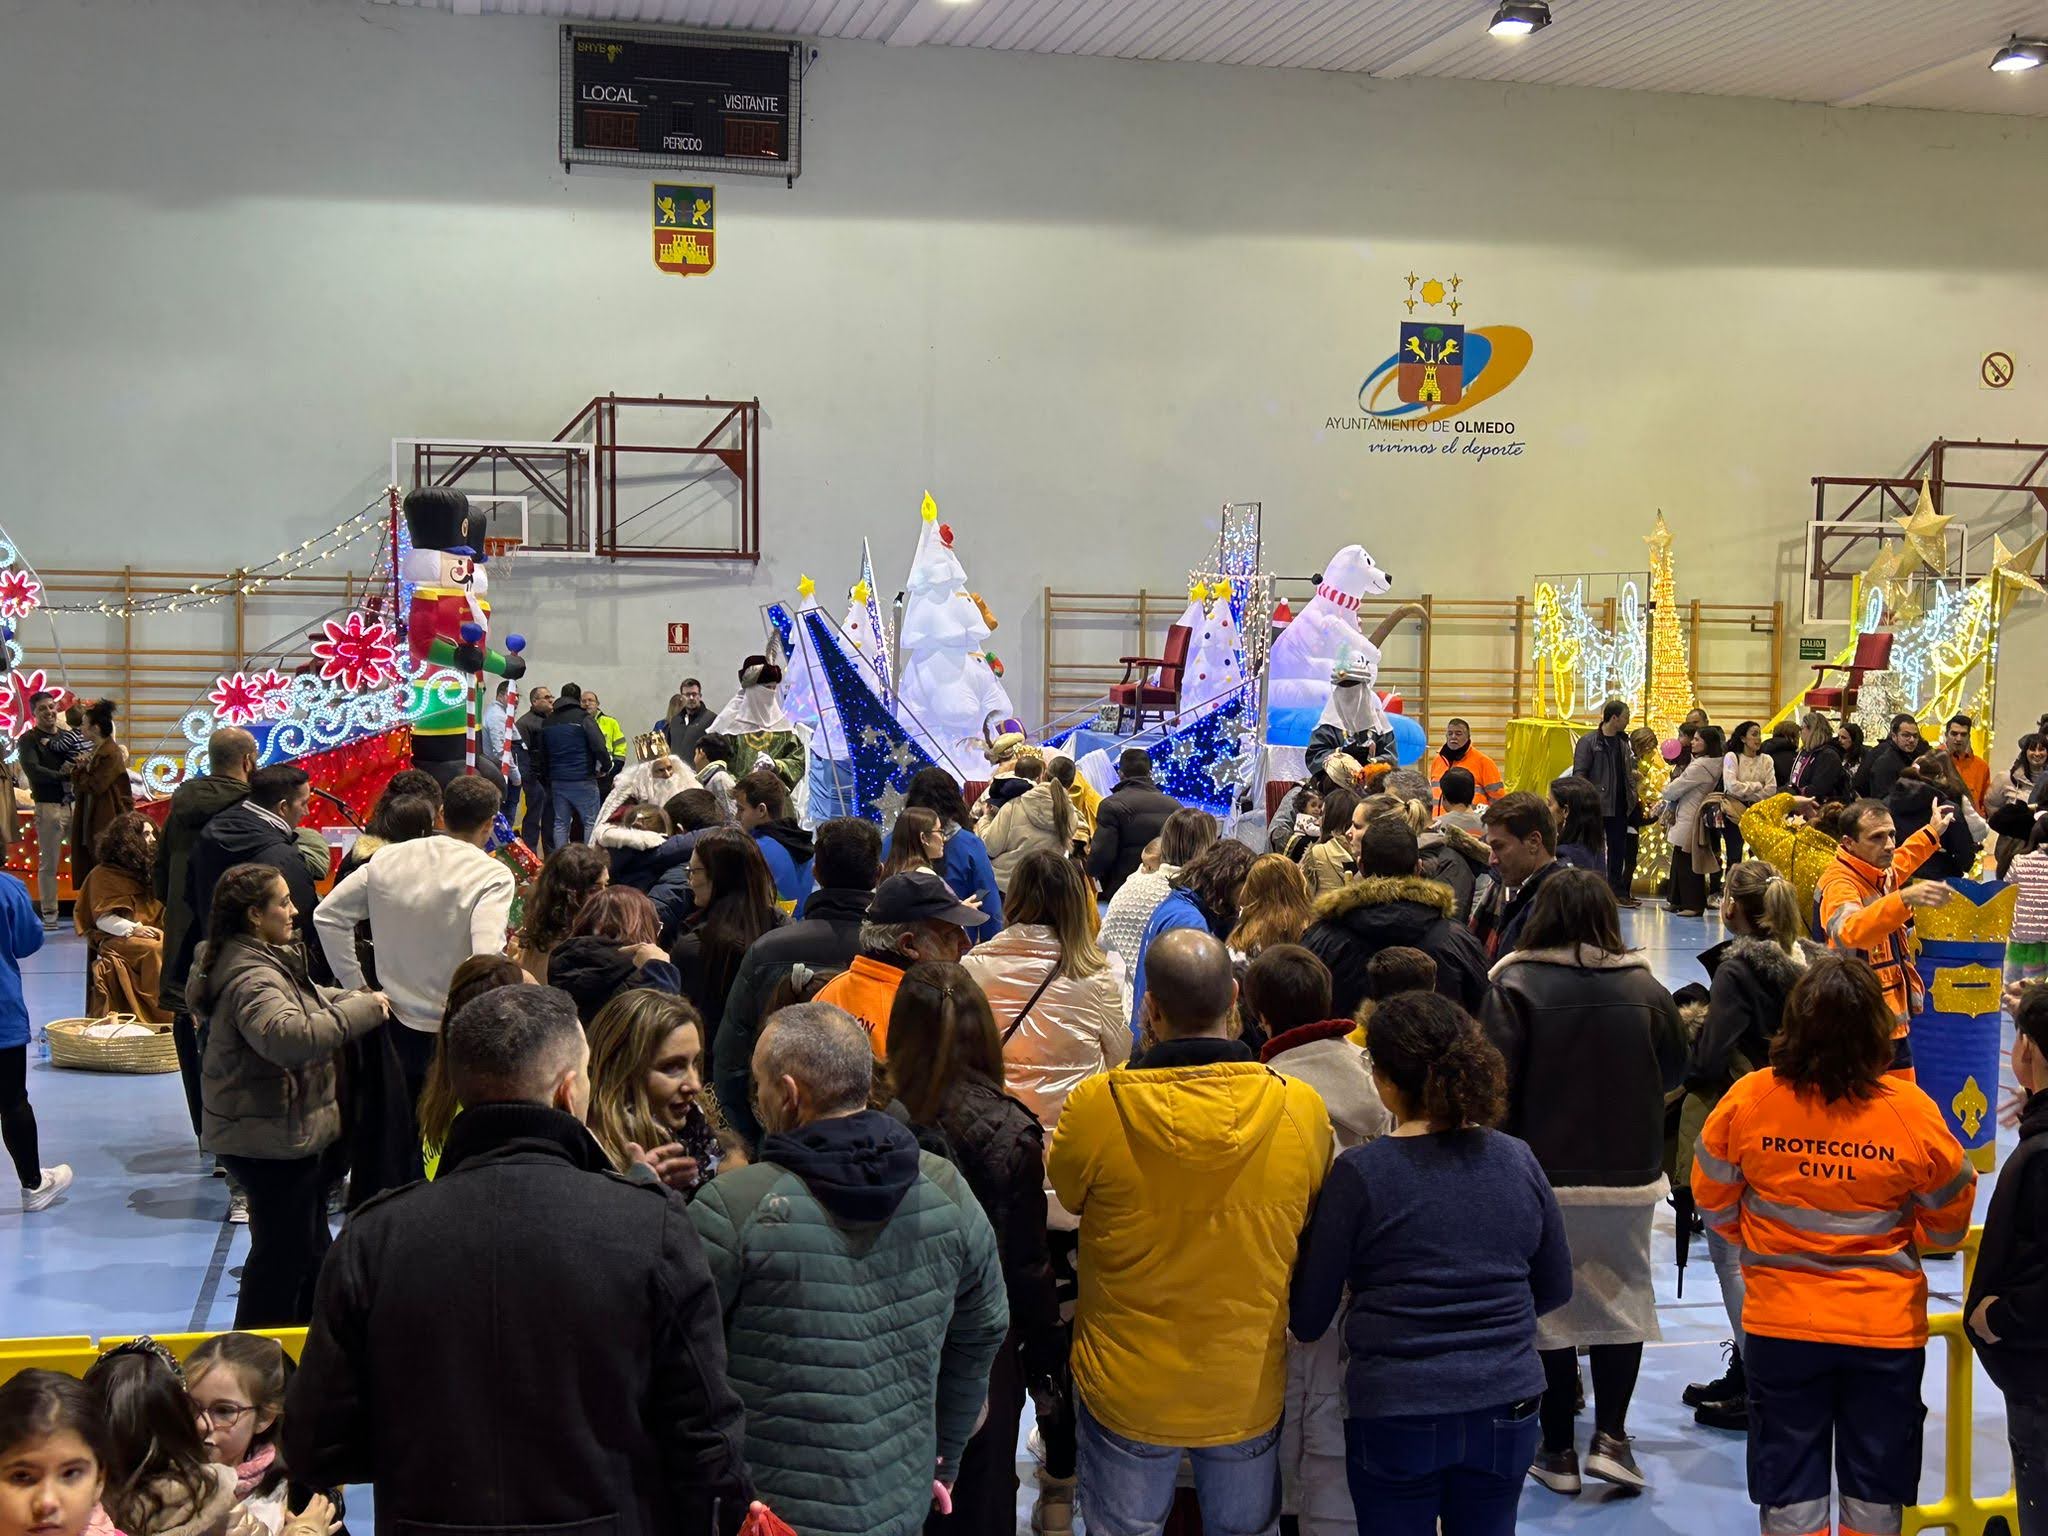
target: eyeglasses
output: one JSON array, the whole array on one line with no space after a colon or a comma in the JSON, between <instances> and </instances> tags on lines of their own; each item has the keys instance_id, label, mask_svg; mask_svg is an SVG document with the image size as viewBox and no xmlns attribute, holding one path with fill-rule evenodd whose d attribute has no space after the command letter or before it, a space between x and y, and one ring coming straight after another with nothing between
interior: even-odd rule
<instances>
[{"instance_id":1,"label":"eyeglasses","mask_svg":"<svg viewBox=\"0 0 2048 1536\"><path fill-rule=\"evenodd\" d=\"M230 1430L239 1418L254 1411L254 1405L222 1401L203 1403L194 1400L192 1405L196 1413L218 1427Z\"/></svg>"}]
</instances>

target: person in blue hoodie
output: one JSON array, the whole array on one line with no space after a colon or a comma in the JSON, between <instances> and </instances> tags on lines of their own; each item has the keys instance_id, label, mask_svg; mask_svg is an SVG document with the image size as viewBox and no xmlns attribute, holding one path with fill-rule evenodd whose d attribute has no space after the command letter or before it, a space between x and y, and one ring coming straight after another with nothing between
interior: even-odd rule
<instances>
[{"instance_id":1,"label":"person in blue hoodie","mask_svg":"<svg viewBox=\"0 0 2048 1536\"><path fill-rule=\"evenodd\" d=\"M758 768L740 779L735 788L735 812L739 827L753 837L768 864L780 901L795 904L808 894L812 881L813 841L810 834L796 824L788 788L776 771Z\"/></svg>"},{"instance_id":2,"label":"person in blue hoodie","mask_svg":"<svg viewBox=\"0 0 2048 1536\"><path fill-rule=\"evenodd\" d=\"M934 766L919 770L910 780L904 799L904 808L924 808L936 814L945 837L944 855L935 870L962 901L978 901L979 906L988 920L968 933L969 946L989 940L1004 927L1002 903L990 857L982 838L973 830L974 822L958 783L944 769ZM889 847L893 851L893 827Z\"/></svg>"},{"instance_id":3,"label":"person in blue hoodie","mask_svg":"<svg viewBox=\"0 0 2048 1536\"><path fill-rule=\"evenodd\" d=\"M72 1170L67 1166L41 1167L37 1125L27 1092L27 1059L31 1025L24 1000L20 960L41 950L46 929L24 884L12 875L0 874L0 1134L21 1183L23 1211L38 1211L48 1206L72 1183Z\"/></svg>"},{"instance_id":4,"label":"person in blue hoodie","mask_svg":"<svg viewBox=\"0 0 2048 1536\"><path fill-rule=\"evenodd\" d=\"M1224 943L1237 924L1239 901L1246 877L1257 856L1249 846L1228 837L1211 844L1171 879L1168 895L1156 907L1141 939L1133 983L1131 1025L1134 1042L1139 1040L1147 982L1146 955L1159 935L1177 928L1202 929Z\"/></svg>"}]
</instances>

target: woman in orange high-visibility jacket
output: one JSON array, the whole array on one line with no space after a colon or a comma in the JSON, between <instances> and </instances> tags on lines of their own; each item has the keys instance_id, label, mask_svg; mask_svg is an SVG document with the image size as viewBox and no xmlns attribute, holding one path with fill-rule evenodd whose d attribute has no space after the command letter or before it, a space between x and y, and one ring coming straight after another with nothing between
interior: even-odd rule
<instances>
[{"instance_id":1,"label":"woman in orange high-visibility jacket","mask_svg":"<svg viewBox=\"0 0 2048 1536\"><path fill-rule=\"evenodd\" d=\"M1769 1069L1740 1078L1710 1115L1695 1150L1692 1183L1701 1218L1739 1251L1746 1291L1743 1320L1750 1412L1748 1478L1766 1536L1825 1536L1829 1529L1830 1448L1839 1491L1841 1536L1897 1536L1904 1506L1916 1501L1921 1449L1927 1286L1917 1248L1953 1246L1965 1238L1976 1177L1932 1100L1915 1084L1891 1074L1893 1016L1884 988L1862 960L1826 954L1813 960L1787 1000Z\"/></svg>"}]
</instances>

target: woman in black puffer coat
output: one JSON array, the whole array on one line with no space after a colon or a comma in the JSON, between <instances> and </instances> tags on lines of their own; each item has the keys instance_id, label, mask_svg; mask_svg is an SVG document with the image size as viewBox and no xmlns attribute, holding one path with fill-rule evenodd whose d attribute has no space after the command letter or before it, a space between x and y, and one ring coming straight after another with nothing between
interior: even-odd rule
<instances>
[{"instance_id":1,"label":"woman in black puffer coat","mask_svg":"<svg viewBox=\"0 0 2048 1536\"><path fill-rule=\"evenodd\" d=\"M1749 859L1729 869L1720 908L1731 937L1698 956L1712 981L1703 1021L1690 1051L1685 1077L1686 1099L1681 1110L1674 1187L1689 1191L1694 1146L1708 1116L1736 1079L1767 1065L1770 1046L1779 1031L1786 999L1812 959L1825 951L1807 939L1793 884L1764 861ZM1700 1424L1738 1430L1747 1426L1746 1380L1742 1359L1743 1278L1737 1250L1711 1230L1706 1240L1733 1332L1729 1368L1719 1380L1689 1385L1684 1395Z\"/></svg>"},{"instance_id":2,"label":"woman in black puffer coat","mask_svg":"<svg viewBox=\"0 0 2048 1536\"><path fill-rule=\"evenodd\" d=\"M907 969L890 1013L887 1067L891 1088L925 1144L938 1132L994 1229L1009 1301L1011 1330L991 1368L986 1417L966 1448L953 1489L953 1515L928 1518L927 1533L981 1533L1014 1528L1018 1485L1015 1452L1026 1387L1056 1380L1062 1363L1063 1339L1047 1241L1043 1129L1031 1110L1004 1092L1002 1041L987 999L968 971L954 962L924 961Z\"/></svg>"}]
</instances>

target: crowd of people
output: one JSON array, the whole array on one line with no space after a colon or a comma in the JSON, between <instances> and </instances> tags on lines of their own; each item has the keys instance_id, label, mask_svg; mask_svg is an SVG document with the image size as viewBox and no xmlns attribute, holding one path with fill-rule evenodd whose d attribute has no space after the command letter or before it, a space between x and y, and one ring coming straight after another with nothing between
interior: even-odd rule
<instances>
[{"instance_id":1,"label":"crowd of people","mask_svg":"<svg viewBox=\"0 0 2048 1536\"><path fill-rule=\"evenodd\" d=\"M588 692L570 685L492 723L509 775L394 775L324 898L327 845L303 832L308 779L224 729L155 829L126 811L102 828L88 911L102 996L144 996L173 1023L193 1126L251 1226L234 1327L182 1364L144 1346L113 1352L83 1382L31 1371L0 1387L0 1535L250 1536L241 1518L322 1536L344 1484L374 1484L379 1525L735 1531L757 1500L805 1536L1012 1529L1025 1404L1034 1407L1034 1531L1155 1536L1183 1503L1209 1532L1487 1536L1512 1530L1525 1477L1558 1496L1651 1484L1627 1428L1644 1346L1659 1337L1650 1243L1658 1208L1674 1195L1682 1241L1696 1209L1734 1333L1727 1373L1687 1389L1702 1425L1749 1435L1750 1488L1767 1533L1854 1532L1893 1532L1917 1488L1927 1294L1922 1255L1963 1241L1976 1177L1911 1068L1913 914L1948 897L1933 873L1979 798L2004 811L2027 921L2046 920L2040 736L1998 785L1900 727L1857 763L1818 715L1787 737L1690 721L1667 784L1645 804L1627 707L1611 704L1546 797L1507 790L1460 720L1426 767L1369 773L1337 743L1255 847L1163 792L1135 747L1100 796L1059 756L1010 742L973 802L942 770L916 774L892 827L849 816L800 826L773 716L750 705L729 737L687 679L637 764L618 760ZM2048 1526L2048 987L2017 929L2012 984L2023 1143L1999 1181L1968 1308L1971 1338L2006 1395L2025 1536ZM1622 934L1642 828L1661 817L1671 838L1674 912L1717 901L1730 936L1676 996ZM26 888L0 879L0 1069L6 1140L33 1210L53 1201L21 1079L19 959L43 940ZM494 819L522 814L548 851L530 884L488 851ZM311 1324L297 1372L246 1330ZM750 658L736 705L774 684Z\"/></svg>"}]
</instances>

